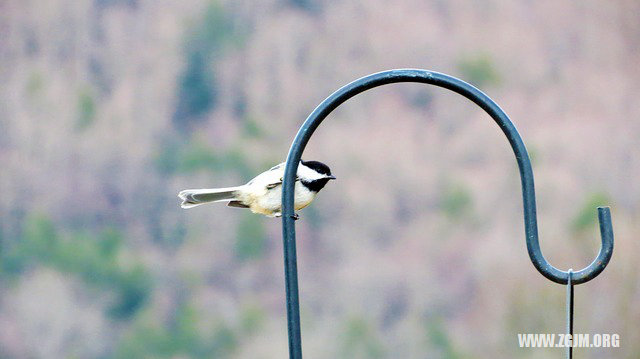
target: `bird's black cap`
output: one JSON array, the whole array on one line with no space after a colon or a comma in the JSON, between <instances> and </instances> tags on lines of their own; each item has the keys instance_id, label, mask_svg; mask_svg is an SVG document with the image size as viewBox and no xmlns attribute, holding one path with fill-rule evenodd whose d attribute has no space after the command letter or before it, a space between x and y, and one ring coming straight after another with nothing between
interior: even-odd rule
<instances>
[{"instance_id":1,"label":"bird's black cap","mask_svg":"<svg viewBox=\"0 0 640 359\"><path fill-rule=\"evenodd\" d=\"M301 160L301 163L306 166L312 169L321 174L327 175L331 175L331 171L329 167L325 164L321 162L317 161L307 161Z\"/></svg>"}]
</instances>

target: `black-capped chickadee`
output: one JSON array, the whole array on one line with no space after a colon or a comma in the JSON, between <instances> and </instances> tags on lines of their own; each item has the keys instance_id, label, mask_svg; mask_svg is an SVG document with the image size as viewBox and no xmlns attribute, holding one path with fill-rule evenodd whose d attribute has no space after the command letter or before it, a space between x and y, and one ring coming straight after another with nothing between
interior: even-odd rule
<instances>
[{"instance_id":1,"label":"black-capped chickadee","mask_svg":"<svg viewBox=\"0 0 640 359\"><path fill-rule=\"evenodd\" d=\"M226 201L228 206L242 208L249 208L252 212L261 214L271 217L277 217L281 216L282 185L285 163L281 163L260 174L244 185L236 187L209 189L182 190L177 196L182 199L181 208L191 208L205 203ZM303 161L298 166L295 186L294 203L295 210L301 209L309 205L329 180L335 179L327 165L317 161Z\"/></svg>"}]
</instances>

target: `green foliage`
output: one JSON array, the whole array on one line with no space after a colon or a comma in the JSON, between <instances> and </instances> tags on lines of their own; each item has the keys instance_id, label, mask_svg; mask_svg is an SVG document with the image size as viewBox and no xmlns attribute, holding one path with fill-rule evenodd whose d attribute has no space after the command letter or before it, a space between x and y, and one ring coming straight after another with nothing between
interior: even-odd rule
<instances>
[{"instance_id":1,"label":"green foliage","mask_svg":"<svg viewBox=\"0 0 640 359\"><path fill-rule=\"evenodd\" d=\"M213 171L222 169L221 160L213 151L203 143L198 141L191 141L181 154L179 166L178 170L181 172L190 173L203 169L213 170Z\"/></svg>"},{"instance_id":2,"label":"green foliage","mask_svg":"<svg viewBox=\"0 0 640 359\"><path fill-rule=\"evenodd\" d=\"M462 78L478 87L497 85L501 83L501 77L493 60L489 54L485 53L477 53L479 54L470 55L463 57L458 64L458 70L461 74Z\"/></svg>"},{"instance_id":3,"label":"green foliage","mask_svg":"<svg viewBox=\"0 0 640 359\"><path fill-rule=\"evenodd\" d=\"M115 272L112 278L107 278L107 282L104 283L104 286L112 288L116 292L117 296L115 301L109 308L108 313L112 318L121 319L127 319L133 317L138 310L142 308L150 295L151 289L151 278L145 269L142 265L138 265L129 270Z\"/></svg>"},{"instance_id":4,"label":"green foliage","mask_svg":"<svg viewBox=\"0 0 640 359\"><path fill-rule=\"evenodd\" d=\"M173 118L174 125L181 130L187 130L189 125L202 119L202 115L206 113L214 106L217 99L217 85L214 78L214 75L210 68L210 57L199 51L195 51L187 54L187 66L180 78L179 85L178 103Z\"/></svg>"},{"instance_id":5,"label":"green foliage","mask_svg":"<svg viewBox=\"0 0 640 359\"><path fill-rule=\"evenodd\" d=\"M52 222L46 218L38 216L39 217L33 217L28 219L24 228L23 229L23 239L24 247L22 251L25 253L31 252L35 256L48 261L52 260L55 252L58 236Z\"/></svg>"},{"instance_id":6,"label":"green foliage","mask_svg":"<svg viewBox=\"0 0 640 359\"><path fill-rule=\"evenodd\" d=\"M16 251L11 248L7 242L3 239L0 249L0 278L5 279L15 279L23 271L24 267L24 262L19 254L15 253Z\"/></svg>"},{"instance_id":7,"label":"green foliage","mask_svg":"<svg viewBox=\"0 0 640 359\"><path fill-rule=\"evenodd\" d=\"M220 157L220 169L227 171L234 171L239 174L244 178L251 178L255 175L255 171L249 163L246 153L242 149L238 148L233 148L223 153Z\"/></svg>"},{"instance_id":8,"label":"green foliage","mask_svg":"<svg viewBox=\"0 0 640 359\"><path fill-rule=\"evenodd\" d=\"M473 200L471 192L466 186L460 183L449 184L444 188L439 207L448 218L453 220L470 215L473 207Z\"/></svg>"},{"instance_id":9,"label":"green foliage","mask_svg":"<svg viewBox=\"0 0 640 359\"><path fill-rule=\"evenodd\" d=\"M164 139L160 144L160 148L158 152L154 157L154 163L157 170L162 174L167 175L171 175L177 172L181 158L183 146L180 142L172 138Z\"/></svg>"},{"instance_id":10,"label":"green foliage","mask_svg":"<svg viewBox=\"0 0 640 359\"><path fill-rule=\"evenodd\" d=\"M200 171L208 171L214 173L226 173L234 171L247 178L254 174L253 168L249 164L244 154L241 150L233 149L217 153L203 142L196 140L191 140L186 142L169 141L161 147L160 153L156 156L155 161L156 167L161 173L170 175L178 173L185 174L194 173Z\"/></svg>"},{"instance_id":11,"label":"green foliage","mask_svg":"<svg viewBox=\"0 0 640 359\"><path fill-rule=\"evenodd\" d=\"M442 318L436 316L429 318L425 321L425 328L429 344L437 349L441 353L441 357L455 359L465 357L457 351L449 335L447 332Z\"/></svg>"},{"instance_id":12,"label":"green foliage","mask_svg":"<svg viewBox=\"0 0 640 359\"><path fill-rule=\"evenodd\" d=\"M90 90L88 89L83 89L78 93L77 112L76 129L81 131L87 128L94 122L96 111L96 102Z\"/></svg>"},{"instance_id":13,"label":"green foliage","mask_svg":"<svg viewBox=\"0 0 640 359\"><path fill-rule=\"evenodd\" d=\"M263 134L263 130L258 121L251 117L245 117L244 122L243 132L245 136L252 138L258 138L262 136Z\"/></svg>"},{"instance_id":14,"label":"green foliage","mask_svg":"<svg viewBox=\"0 0 640 359\"><path fill-rule=\"evenodd\" d=\"M34 98L40 95L44 86L44 79L41 73L35 71L30 74L26 87L27 94L32 98Z\"/></svg>"},{"instance_id":15,"label":"green foliage","mask_svg":"<svg viewBox=\"0 0 640 359\"><path fill-rule=\"evenodd\" d=\"M122 234L118 231L112 228L107 228L101 235L98 244L99 251L106 256L111 257L115 256L123 242Z\"/></svg>"},{"instance_id":16,"label":"green foliage","mask_svg":"<svg viewBox=\"0 0 640 359\"><path fill-rule=\"evenodd\" d=\"M232 22L232 17L227 14L221 4L218 1L214 0L209 2L200 21L194 30L187 44L187 50L195 51L212 52L221 50L230 43L234 42L236 34L234 31L234 25Z\"/></svg>"},{"instance_id":17,"label":"green foliage","mask_svg":"<svg viewBox=\"0 0 640 359\"><path fill-rule=\"evenodd\" d=\"M222 357L231 356L231 353L236 349L238 341L236 334L228 327L223 325L219 325L215 330L209 345L209 351L217 354L211 357Z\"/></svg>"},{"instance_id":18,"label":"green foliage","mask_svg":"<svg viewBox=\"0 0 640 359\"><path fill-rule=\"evenodd\" d=\"M114 229L106 230L97 236L86 233L76 233L65 236L59 234L50 220L44 216L32 216L25 220L22 237L12 247L2 251L2 276L16 277L30 267L42 265L53 268L59 271L77 276L88 285L110 292L114 298L107 312L114 318L121 319L131 318L146 301L151 291L151 278L139 263L131 268L126 267L117 261L123 250L122 246L123 240L122 235Z\"/></svg>"},{"instance_id":19,"label":"green foliage","mask_svg":"<svg viewBox=\"0 0 640 359\"><path fill-rule=\"evenodd\" d=\"M178 307L169 323L164 325L155 318L150 319L144 318L133 327L120 343L114 358L173 358L177 357L200 358L225 358L230 357L236 349L238 344L237 334L223 322L219 322L214 328L207 333L203 328L198 311L191 305L184 303Z\"/></svg>"},{"instance_id":20,"label":"green foliage","mask_svg":"<svg viewBox=\"0 0 640 359\"><path fill-rule=\"evenodd\" d=\"M236 232L235 253L238 259L242 261L261 258L264 254L266 243L266 236L262 220L249 212L245 212L238 225Z\"/></svg>"},{"instance_id":21,"label":"green foliage","mask_svg":"<svg viewBox=\"0 0 640 359\"><path fill-rule=\"evenodd\" d=\"M176 110L173 116L173 122L176 128L184 132L190 129L192 125L202 120L204 114L213 109L217 102L218 86L213 69L214 64L223 53L227 44L231 43L237 38L230 17L226 15L224 10L217 1L212 1L206 9L202 18L187 39L185 48L186 66L179 78Z\"/></svg>"},{"instance_id":22,"label":"green foliage","mask_svg":"<svg viewBox=\"0 0 640 359\"><path fill-rule=\"evenodd\" d=\"M598 222L597 217L597 212L596 208L599 206L603 206L611 202L609 196L604 192L594 192L589 195L580 208L574 217L571 224L572 231L577 234L589 230Z\"/></svg>"},{"instance_id":23,"label":"green foliage","mask_svg":"<svg viewBox=\"0 0 640 359\"><path fill-rule=\"evenodd\" d=\"M303 10L313 13L317 12L321 9L320 4L317 0L289 0L289 3L294 6Z\"/></svg>"},{"instance_id":24,"label":"green foliage","mask_svg":"<svg viewBox=\"0 0 640 359\"><path fill-rule=\"evenodd\" d=\"M53 225L49 220L43 217L37 216L28 219L22 229L22 238L12 243L3 243L2 257L0 262L2 271L0 274L5 278L15 278L20 275L35 258L43 262L50 262L57 239L57 234Z\"/></svg>"},{"instance_id":25,"label":"green foliage","mask_svg":"<svg viewBox=\"0 0 640 359\"><path fill-rule=\"evenodd\" d=\"M347 358L380 358L385 357L385 349L383 345L376 336L371 324L367 322L364 318L358 317L354 317L347 320L346 327L342 336L342 357Z\"/></svg>"},{"instance_id":26,"label":"green foliage","mask_svg":"<svg viewBox=\"0 0 640 359\"><path fill-rule=\"evenodd\" d=\"M248 305L243 308L241 313L240 324L240 328L243 333L248 335L257 333L262 328L264 323L266 319L266 315L263 309L256 305Z\"/></svg>"}]
</instances>

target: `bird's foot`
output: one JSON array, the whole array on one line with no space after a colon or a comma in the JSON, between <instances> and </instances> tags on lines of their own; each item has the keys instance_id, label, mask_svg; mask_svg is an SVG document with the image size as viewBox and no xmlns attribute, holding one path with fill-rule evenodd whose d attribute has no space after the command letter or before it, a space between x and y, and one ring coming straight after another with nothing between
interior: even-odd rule
<instances>
[{"instance_id":1,"label":"bird's foot","mask_svg":"<svg viewBox=\"0 0 640 359\"><path fill-rule=\"evenodd\" d=\"M292 219L297 220L301 217L296 213L295 212L292 216L291 214L291 218L294 218ZM282 217L282 213L277 213L273 215L273 217L278 218Z\"/></svg>"}]
</instances>

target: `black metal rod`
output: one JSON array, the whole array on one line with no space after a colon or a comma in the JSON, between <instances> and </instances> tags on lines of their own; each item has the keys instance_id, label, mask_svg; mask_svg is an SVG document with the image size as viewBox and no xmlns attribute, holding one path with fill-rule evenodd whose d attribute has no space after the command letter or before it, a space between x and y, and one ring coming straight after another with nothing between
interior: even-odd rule
<instances>
[{"instance_id":1,"label":"black metal rod","mask_svg":"<svg viewBox=\"0 0 640 359\"><path fill-rule=\"evenodd\" d=\"M400 69L376 73L359 79L339 89L322 102L309 116L299 130L288 153L283 184L282 211L286 290L290 356L297 359L302 357L300 332L297 269L296 263L294 203L294 179L304 149L316 129L333 110L350 98L369 89L392 83L409 82L429 84L448 89L467 98L479 106L491 116L506 136L514 152L519 168L522 188L526 242L529 255L534 266L544 277L561 284L567 284L568 273L555 268L546 260L541 251L538 239L534 183L532 168L526 148L516 128L501 108L485 94L473 86L461 80L438 72L416 69ZM573 284L584 283L594 278L603 271L611 258L613 247L613 234L609 207L598 208L601 236L601 249L595 260L587 267L573 274Z\"/></svg>"},{"instance_id":2,"label":"black metal rod","mask_svg":"<svg viewBox=\"0 0 640 359\"><path fill-rule=\"evenodd\" d=\"M566 302L567 310L567 333L571 339L570 343L571 345L567 347L566 355L567 359L571 359L573 354L573 346L574 342L573 333L574 321L573 323L574 311L574 295L573 274L574 274L572 269L568 269L567 296Z\"/></svg>"}]
</instances>

